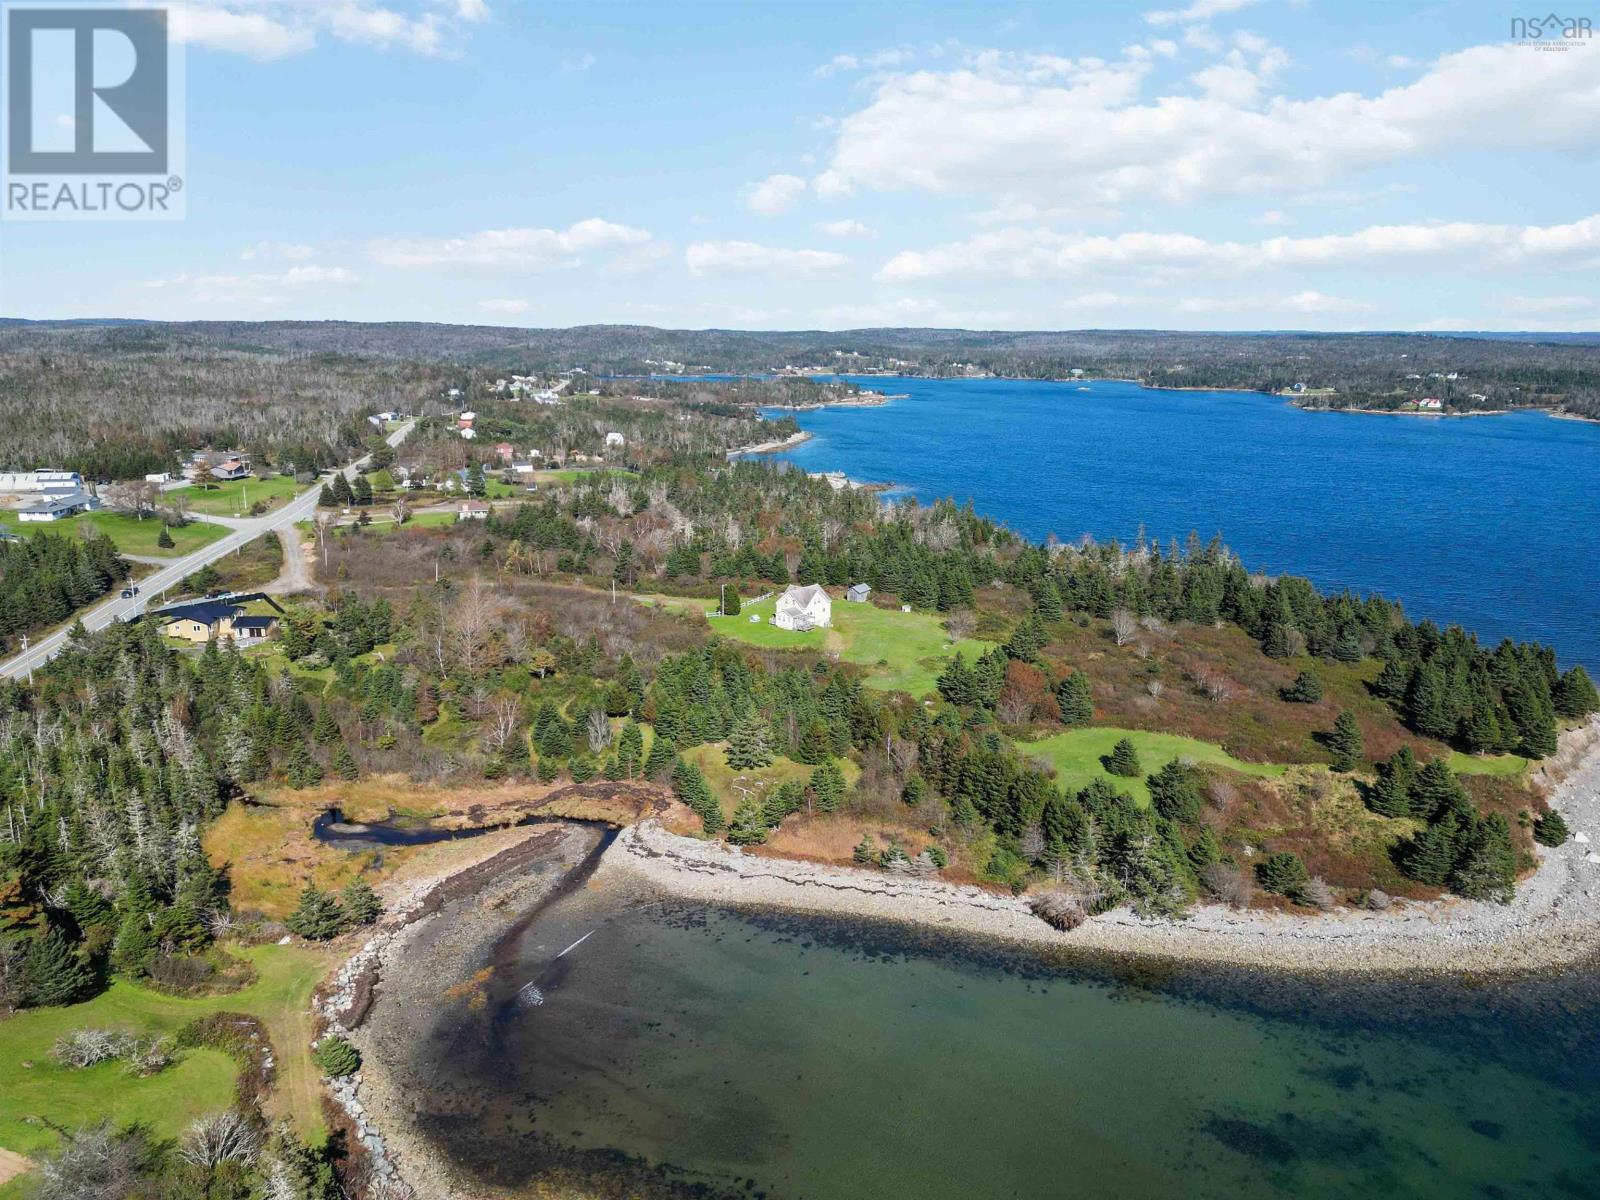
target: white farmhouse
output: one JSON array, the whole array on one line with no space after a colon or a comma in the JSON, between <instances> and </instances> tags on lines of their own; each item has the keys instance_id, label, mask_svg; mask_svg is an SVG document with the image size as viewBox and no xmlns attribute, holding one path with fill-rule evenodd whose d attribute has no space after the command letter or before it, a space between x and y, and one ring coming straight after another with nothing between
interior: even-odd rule
<instances>
[{"instance_id":1,"label":"white farmhouse","mask_svg":"<svg viewBox=\"0 0 1600 1200\"><path fill-rule=\"evenodd\" d=\"M782 629L799 632L829 626L831 622L831 599L822 587L816 584L803 587L791 585L778 598L772 623Z\"/></svg>"},{"instance_id":2,"label":"white farmhouse","mask_svg":"<svg viewBox=\"0 0 1600 1200\"><path fill-rule=\"evenodd\" d=\"M607 447L622 446L626 443L624 435L616 431L607 432L605 443Z\"/></svg>"}]
</instances>

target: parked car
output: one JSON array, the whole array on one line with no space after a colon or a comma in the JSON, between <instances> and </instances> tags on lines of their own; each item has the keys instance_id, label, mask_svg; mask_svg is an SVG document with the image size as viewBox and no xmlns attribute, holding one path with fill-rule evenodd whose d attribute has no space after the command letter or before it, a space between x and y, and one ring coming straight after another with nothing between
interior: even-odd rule
<instances>
[{"instance_id":1,"label":"parked car","mask_svg":"<svg viewBox=\"0 0 1600 1200\"><path fill-rule=\"evenodd\" d=\"M140 589L136 586L131 586L123 589L120 594L122 599L130 599L139 595Z\"/></svg>"}]
</instances>

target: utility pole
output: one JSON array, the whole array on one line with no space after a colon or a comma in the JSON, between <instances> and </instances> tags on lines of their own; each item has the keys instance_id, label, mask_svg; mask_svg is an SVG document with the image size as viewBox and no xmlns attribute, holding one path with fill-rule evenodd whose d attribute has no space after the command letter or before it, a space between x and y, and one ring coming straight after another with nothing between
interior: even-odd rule
<instances>
[{"instance_id":1,"label":"utility pole","mask_svg":"<svg viewBox=\"0 0 1600 1200\"><path fill-rule=\"evenodd\" d=\"M726 615L725 597L726 583L720 585L719 598L719 615Z\"/></svg>"},{"instance_id":2,"label":"utility pole","mask_svg":"<svg viewBox=\"0 0 1600 1200\"><path fill-rule=\"evenodd\" d=\"M22 649L25 661L29 647L30 641L28 634L23 634L21 638ZM30 661L27 665L27 682L31 685L33 681L32 674L32 666Z\"/></svg>"}]
</instances>

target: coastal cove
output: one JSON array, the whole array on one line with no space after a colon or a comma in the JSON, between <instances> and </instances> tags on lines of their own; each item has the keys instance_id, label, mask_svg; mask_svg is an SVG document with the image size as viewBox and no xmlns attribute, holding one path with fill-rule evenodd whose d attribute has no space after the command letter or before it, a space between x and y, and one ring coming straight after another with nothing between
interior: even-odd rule
<instances>
[{"instance_id":1,"label":"coastal cove","mask_svg":"<svg viewBox=\"0 0 1600 1200\"><path fill-rule=\"evenodd\" d=\"M368 1054L362 1102L420 1194L446 1198L561 1194L718 1197L1051 1195L1071 1178L1075 1196L1315 1197L1583 1194L1600 1161L1592 1135L1600 1062L1592 1034L1600 1015L1591 968L1485 986L1383 975L1332 978L1030 951L949 929L685 900L608 854L588 887L562 883L592 859L571 831L538 855L445 900L388 945L375 1004L355 1035ZM551 838L551 833L508 831L499 838Z\"/></svg>"},{"instance_id":2,"label":"coastal cove","mask_svg":"<svg viewBox=\"0 0 1600 1200\"><path fill-rule=\"evenodd\" d=\"M1221 535L1253 571L1303 574L1324 589L1376 592L1402 601L1412 617L1465 625L1491 645L1506 636L1552 643L1563 662L1600 667L1600 425L1521 411L1477 420L1369 420L1363 413L1311 412L1262 393L1156 389L1121 381L1056 382L868 376L851 381L902 397L876 407L832 407L789 413L811 437L776 457L812 472L839 471L856 480L894 484L887 497L910 495L925 503L949 496L1034 538L1133 540L1142 526L1151 538Z\"/></svg>"}]
</instances>

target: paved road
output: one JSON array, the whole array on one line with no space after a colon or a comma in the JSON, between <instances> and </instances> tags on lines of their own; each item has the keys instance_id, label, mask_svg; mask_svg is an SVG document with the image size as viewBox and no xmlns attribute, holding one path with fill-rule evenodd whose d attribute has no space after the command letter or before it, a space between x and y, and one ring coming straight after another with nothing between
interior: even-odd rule
<instances>
[{"instance_id":1,"label":"paved road","mask_svg":"<svg viewBox=\"0 0 1600 1200\"><path fill-rule=\"evenodd\" d=\"M81 614L84 625L91 631L107 627L112 621L136 616L185 577L262 536L313 517L323 480L319 481L280 508L261 517L244 519L220 518L215 523L227 525L231 531L220 540L177 560L162 560L167 564L139 581L140 596L123 600L117 593ZM41 667L62 648L71 626L40 637L24 651L0 666L0 676L22 677ZM414 419L397 428L386 439L391 446L398 446L414 428ZM366 455L342 469L347 476L368 462Z\"/></svg>"}]
</instances>

